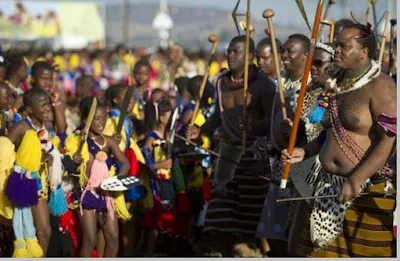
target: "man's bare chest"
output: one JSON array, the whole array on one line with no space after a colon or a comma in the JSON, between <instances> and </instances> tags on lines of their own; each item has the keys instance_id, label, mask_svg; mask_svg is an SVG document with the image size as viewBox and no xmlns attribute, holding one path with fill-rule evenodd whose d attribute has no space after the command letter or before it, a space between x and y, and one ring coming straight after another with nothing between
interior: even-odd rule
<instances>
[{"instance_id":1,"label":"man's bare chest","mask_svg":"<svg viewBox=\"0 0 400 261\"><path fill-rule=\"evenodd\" d=\"M372 123L372 118L370 108L370 99L369 94L367 89L362 89L349 93L336 96L336 106L331 109L338 111L337 112L338 118L345 129L356 132L361 132L368 131Z\"/></svg>"},{"instance_id":2,"label":"man's bare chest","mask_svg":"<svg viewBox=\"0 0 400 261\"><path fill-rule=\"evenodd\" d=\"M222 93L221 97L222 105L225 110L230 109L236 107L242 106L245 104L244 99L244 93L243 89L239 89L239 90L230 91L226 91ZM252 100L253 96L248 90L247 95L247 106L250 105L250 104Z\"/></svg>"}]
</instances>

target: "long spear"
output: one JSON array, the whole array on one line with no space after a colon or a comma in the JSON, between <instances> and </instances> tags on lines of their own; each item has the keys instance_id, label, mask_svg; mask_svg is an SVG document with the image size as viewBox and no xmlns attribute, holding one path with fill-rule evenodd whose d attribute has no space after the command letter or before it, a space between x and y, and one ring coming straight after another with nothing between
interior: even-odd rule
<instances>
[{"instance_id":1,"label":"long spear","mask_svg":"<svg viewBox=\"0 0 400 261\"><path fill-rule=\"evenodd\" d=\"M313 57L313 53L315 48L317 38L322 14L323 6L323 0L319 0L315 16L313 29L311 39L311 44L308 57L307 56L306 65L302 80L300 92L297 103L296 113L293 122L293 126L290 137L289 141L288 152L290 154L293 152L297 136L297 134L301 113L304 101L305 93L307 88L308 80L309 75L311 67ZM280 188L285 189L288 181L290 169L290 163L285 163L284 167L281 181Z\"/></svg>"}]
</instances>

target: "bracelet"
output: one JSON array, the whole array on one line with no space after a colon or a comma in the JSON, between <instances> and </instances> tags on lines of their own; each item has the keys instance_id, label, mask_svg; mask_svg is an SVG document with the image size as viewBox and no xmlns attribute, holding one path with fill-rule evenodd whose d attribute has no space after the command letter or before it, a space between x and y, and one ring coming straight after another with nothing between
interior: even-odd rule
<instances>
[{"instance_id":1,"label":"bracelet","mask_svg":"<svg viewBox=\"0 0 400 261\"><path fill-rule=\"evenodd\" d=\"M52 107L56 107L61 105L62 104L61 101L57 101L57 102L52 103Z\"/></svg>"}]
</instances>

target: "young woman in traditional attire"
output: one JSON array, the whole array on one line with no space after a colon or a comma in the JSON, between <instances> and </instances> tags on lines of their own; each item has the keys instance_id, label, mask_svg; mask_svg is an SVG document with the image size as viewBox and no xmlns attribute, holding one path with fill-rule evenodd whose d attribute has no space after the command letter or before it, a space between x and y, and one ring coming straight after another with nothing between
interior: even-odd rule
<instances>
[{"instance_id":1,"label":"young woman in traditional attire","mask_svg":"<svg viewBox=\"0 0 400 261\"><path fill-rule=\"evenodd\" d=\"M136 84L134 93L135 101L136 102L133 109L133 114L136 119L143 120L144 118L144 107L147 101L151 100L151 95L154 88L148 84L150 84L151 65L145 60L139 60L135 65L133 71L133 76L135 80L135 84Z\"/></svg>"},{"instance_id":2,"label":"young woman in traditional attire","mask_svg":"<svg viewBox=\"0 0 400 261\"><path fill-rule=\"evenodd\" d=\"M118 222L117 217L127 218L127 212L124 199L117 194L113 194L109 192L101 190L99 187L102 181L115 174L115 160L121 164L117 175L126 175L129 170L129 163L113 138L106 136L102 134L106 124L107 116L106 106L102 104L98 104L95 112L93 121L90 126L87 141L83 144L81 153L78 151L81 141L79 130L69 137L66 141L68 154L72 158L74 162L79 163L79 181L80 185L83 190L80 200L80 224L82 232L82 244L80 252L80 257L90 257L96 247L98 227L102 232L105 238L104 257L117 257L119 241L118 234ZM87 97L82 102L81 118L84 123L87 119L93 98Z\"/></svg>"},{"instance_id":3,"label":"young woman in traditional attire","mask_svg":"<svg viewBox=\"0 0 400 261\"><path fill-rule=\"evenodd\" d=\"M110 136L114 136L119 143L120 150L124 152L130 163L130 168L129 175L134 176L140 176L139 163L143 164L145 163L143 155L133 135L133 123L128 115L125 117L121 133L117 135L116 130L120 117L120 112L126 93L128 90L128 86L124 85L112 85L106 92L106 99L110 109L105 129L104 129L103 134ZM122 232L123 251L125 256L133 256L136 245L135 237L136 239L136 219L137 213L133 213L137 206L136 202L144 197L144 187L140 186L129 190L125 194L127 207L132 217L130 220L123 220L122 228L123 234ZM127 113L131 112L135 104L132 96L129 102Z\"/></svg>"},{"instance_id":4,"label":"young woman in traditional attire","mask_svg":"<svg viewBox=\"0 0 400 261\"><path fill-rule=\"evenodd\" d=\"M167 140L167 127L169 123L172 111L170 103L162 98L159 103L147 103L145 113L145 121L148 125L148 132L146 141L142 151L145 158L146 164L151 170L147 177L149 178L151 189L147 195L151 195L154 197L148 201L142 223L144 235L143 239L145 255L153 255L155 250L156 240L160 234L167 237L173 232L174 221L173 223L173 201L175 197L175 193L171 179L171 174L172 160L167 158L166 150ZM171 237L164 242L167 243L172 243ZM173 249L166 249L170 251Z\"/></svg>"},{"instance_id":5,"label":"young woman in traditional attire","mask_svg":"<svg viewBox=\"0 0 400 261\"><path fill-rule=\"evenodd\" d=\"M13 255L10 251L12 247L12 239L13 235L12 230L13 206L5 194L4 190L7 178L11 174L13 165L15 160L15 152L14 154L15 147L10 140L6 137L9 129L10 115L10 111L12 107L13 99L12 93L9 87L4 82L0 82L0 148L2 148L0 151L0 232L0 250L5 257Z\"/></svg>"},{"instance_id":6,"label":"young woman in traditional attire","mask_svg":"<svg viewBox=\"0 0 400 261\"><path fill-rule=\"evenodd\" d=\"M44 90L49 96L51 101L52 111L55 118L50 122L45 123L46 127L51 133L56 135L59 139L57 146L64 147L64 143L66 136L66 132L67 126L65 114L65 105L63 100L62 102L62 96L61 91L57 89L54 80L54 70L52 66L47 62L43 61L39 61L34 63L31 69L32 78L32 82L33 88L38 88Z\"/></svg>"},{"instance_id":7,"label":"young woman in traditional attire","mask_svg":"<svg viewBox=\"0 0 400 261\"><path fill-rule=\"evenodd\" d=\"M53 120L53 115L48 95L43 91L39 89L32 89L24 94L23 99L28 115L29 116L14 126L8 135L9 139L15 144L18 149L13 173L9 177L6 187L6 195L14 205L14 211L13 226L16 239L14 253L15 257L39 257L46 255L51 234L50 217L49 212L55 215L61 215L65 212L67 207L64 194L61 187L62 175L61 157L59 152L44 124ZM36 244L38 239L40 246Z\"/></svg>"},{"instance_id":8,"label":"young woman in traditional attire","mask_svg":"<svg viewBox=\"0 0 400 261\"><path fill-rule=\"evenodd\" d=\"M21 54L14 52L9 51L6 55L4 61L6 68L6 82L12 91L14 97L14 101L12 105L13 109L17 110L21 107L23 103L22 98L23 93L28 90L25 85L24 85L28 75L27 76L28 71L28 67L24 58Z\"/></svg>"}]
</instances>

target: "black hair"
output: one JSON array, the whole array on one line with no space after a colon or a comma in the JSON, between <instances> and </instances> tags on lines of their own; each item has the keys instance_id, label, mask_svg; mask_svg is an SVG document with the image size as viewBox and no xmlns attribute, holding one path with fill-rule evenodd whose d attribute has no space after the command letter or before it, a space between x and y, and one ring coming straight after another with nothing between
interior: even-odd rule
<instances>
[{"instance_id":1,"label":"black hair","mask_svg":"<svg viewBox=\"0 0 400 261\"><path fill-rule=\"evenodd\" d=\"M202 75L198 75L196 76L195 76L190 79L189 80L187 84L187 90L191 96L195 99L198 99L199 91L203 80L203 76ZM213 97L214 93L214 88L212 84L208 81L207 80L205 88L203 93L202 100L205 100L211 97Z\"/></svg>"},{"instance_id":2,"label":"black hair","mask_svg":"<svg viewBox=\"0 0 400 261\"><path fill-rule=\"evenodd\" d=\"M138 136L142 135L146 133L146 129L145 122L142 120L137 119L132 117L131 119L132 119L134 133Z\"/></svg>"},{"instance_id":3,"label":"black hair","mask_svg":"<svg viewBox=\"0 0 400 261\"><path fill-rule=\"evenodd\" d=\"M231 40L230 44L239 43L245 43L246 41L246 36L244 35L240 35L235 37ZM249 45L249 53L251 54L255 54L255 44L252 38L250 38Z\"/></svg>"},{"instance_id":4,"label":"black hair","mask_svg":"<svg viewBox=\"0 0 400 261\"><path fill-rule=\"evenodd\" d=\"M53 68L51 64L45 61L38 61L34 63L31 69L31 73L32 77L36 78L39 74L41 72L45 70L49 70L49 71L53 72L54 69Z\"/></svg>"},{"instance_id":5,"label":"black hair","mask_svg":"<svg viewBox=\"0 0 400 261\"><path fill-rule=\"evenodd\" d=\"M144 109L144 113L145 117L144 120L145 128L146 132L153 131L156 126L158 120L156 117L156 110L155 106L157 106L158 116L159 117L163 115L165 113L169 111L172 111L172 107L170 102L167 98L162 98L159 102L155 103L151 102L147 102Z\"/></svg>"},{"instance_id":6,"label":"black hair","mask_svg":"<svg viewBox=\"0 0 400 261\"><path fill-rule=\"evenodd\" d=\"M344 27L347 29L347 28L352 29L356 29L359 31L360 35L354 38L363 48L367 48L368 50L368 57L371 59L376 59L377 51L377 44L375 35L369 26L357 23Z\"/></svg>"},{"instance_id":7,"label":"black hair","mask_svg":"<svg viewBox=\"0 0 400 261\"><path fill-rule=\"evenodd\" d=\"M152 92L151 97L151 101L155 94L156 95L157 93L161 93L163 96L165 93L162 89L158 88L159 89L154 89Z\"/></svg>"},{"instance_id":8,"label":"black hair","mask_svg":"<svg viewBox=\"0 0 400 261\"><path fill-rule=\"evenodd\" d=\"M291 39L299 41L301 44L304 52L308 52L309 49L311 44L310 39L306 36L302 34L293 34L289 36L288 39Z\"/></svg>"},{"instance_id":9,"label":"black hair","mask_svg":"<svg viewBox=\"0 0 400 261\"><path fill-rule=\"evenodd\" d=\"M42 97L44 96L49 98L48 94L43 90L39 88L32 88L23 94L23 103L25 106L34 107L38 101L40 97Z\"/></svg>"},{"instance_id":10,"label":"black hair","mask_svg":"<svg viewBox=\"0 0 400 261\"><path fill-rule=\"evenodd\" d=\"M143 67L147 67L150 71L151 67L150 63L146 60L144 60L142 59L135 63L133 71L133 73L136 73L139 69L139 68Z\"/></svg>"},{"instance_id":11,"label":"black hair","mask_svg":"<svg viewBox=\"0 0 400 261\"><path fill-rule=\"evenodd\" d=\"M11 50L7 52L4 57L4 63L6 70L6 77L8 78L19 69L20 66L25 62L24 58L22 54L14 50Z\"/></svg>"},{"instance_id":12,"label":"black hair","mask_svg":"<svg viewBox=\"0 0 400 261\"><path fill-rule=\"evenodd\" d=\"M94 97L86 97L82 99L80 105L81 118L81 122L82 122L87 119L87 118L89 115L91 106L94 99ZM98 100L97 99L97 104L96 109L103 108L101 109L106 109L106 105Z\"/></svg>"},{"instance_id":13,"label":"black hair","mask_svg":"<svg viewBox=\"0 0 400 261\"><path fill-rule=\"evenodd\" d=\"M81 88L90 88L91 90L95 89L96 85L96 82L93 76L84 74L77 78L75 83L76 87L76 89Z\"/></svg>"},{"instance_id":14,"label":"black hair","mask_svg":"<svg viewBox=\"0 0 400 261\"><path fill-rule=\"evenodd\" d=\"M354 24L354 22L352 20L348 19L341 19L335 22L335 31L336 33L342 29L344 27L346 27Z\"/></svg>"},{"instance_id":15,"label":"black hair","mask_svg":"<svg viewBox=\"0 0 400 261\"><path fill-rule=\"evenodd\" d=\"M105 99L107 103L110 107L115 107L118 105L114 103L114 100L121 92L122 91L127 88L127 86L123 84L115 84L117 85L112 85L106 90L105 95Z\"/></svg>"},{"instance_id":16,"label":"black hair","mask_svg":"<svg viewBox=\"0 0 400 261\"><path fill-rule=\"evenodd\" d=\"M187 87L187 82L188 84L189 78L187 77L180 77L174 80L176 81L174 82L177 87L179 96L183 96Z\"/></svg>"},{"instance_id":17,"label":"black hair","mask_svg":"<svg viewBox=\"0 0 400 261\"><path fill-rule=\"evenodd\" d=\"M257 47L268 45L272 47L272 39L269 37L267 37L263 39L258 43ZM277 39L275 39L277 50L279 52L280 52L282 45L282 43Z\"/></svg>"}]
</instances>

